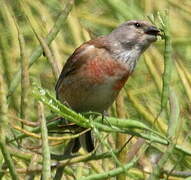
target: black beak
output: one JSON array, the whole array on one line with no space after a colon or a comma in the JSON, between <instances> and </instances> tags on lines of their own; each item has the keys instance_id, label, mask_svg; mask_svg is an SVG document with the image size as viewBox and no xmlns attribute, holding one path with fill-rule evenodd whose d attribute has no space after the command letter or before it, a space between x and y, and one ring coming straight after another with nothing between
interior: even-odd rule
<instances>
[{"instance_id":1,"label":"black beak","mask_svg":"<svg viewBox=\"0 0 191 180\"><path fill-rule=\"evenodd\" d=\"M145 31L145 33L151 35L155 35L156 36L160 34L160 30L158 29L154 26L149 26Z\"/></svg>"}]
</instances>

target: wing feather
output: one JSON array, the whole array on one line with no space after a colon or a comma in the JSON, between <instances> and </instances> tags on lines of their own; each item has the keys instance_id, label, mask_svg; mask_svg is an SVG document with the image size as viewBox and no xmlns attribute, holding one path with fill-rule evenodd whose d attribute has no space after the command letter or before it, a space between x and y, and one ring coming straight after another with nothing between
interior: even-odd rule
<instances>
[{"instance_id":1,"label":"wing feather","mask_svg":"<svg viewBox=\"0 0 191 180\"><path fill-rule=\"evenodd\" d=\"M55 87L56 92L58 93L58 90L62 84L64 78L72 74L82 66L88 60L90 60L88 53L91 47L93 47L95 52L91 52L94 53L95 53L97 49L103 49L107 50L108 46L107 40L103 37L99 37L99 38L92 40L89 41L83 44L78 48L75 50L73 54L69 57L62 70L58 80Z\"/></svg>"}]
</instances>

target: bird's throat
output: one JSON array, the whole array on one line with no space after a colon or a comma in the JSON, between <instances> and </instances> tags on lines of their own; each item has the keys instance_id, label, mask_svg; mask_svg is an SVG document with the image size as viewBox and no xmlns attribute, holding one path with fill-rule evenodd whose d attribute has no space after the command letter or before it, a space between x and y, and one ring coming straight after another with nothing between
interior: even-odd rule
<instances>
[{"instance_id":1,"label":"bird's throat","mask_svg":"<svg viewBox=\"0 0 191 180\"><path fill-rule=\"evenodd\" d=\"M136 49L132 49L128 50L123 50L118 52L114 54L116 60L122 62L120 63L124 63L125 66L127 66L130 73L133 72L134 69L141 54L140 50Z\"/></svg>"}]
</instances>

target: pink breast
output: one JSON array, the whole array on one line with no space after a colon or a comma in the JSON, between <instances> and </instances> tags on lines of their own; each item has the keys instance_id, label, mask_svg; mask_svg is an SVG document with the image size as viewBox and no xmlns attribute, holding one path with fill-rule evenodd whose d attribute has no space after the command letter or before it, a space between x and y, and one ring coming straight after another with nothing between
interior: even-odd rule
<instances>
[{"instance_id":1,"label":"pink breast","mask_svg":"<svg viewBox=\"0 0 191 180\"><path fill-rule=\"evenodd\" d=\"M115 76L115 75L119 69L119 64L117 63L113 60L99 60L95 59L97 60L89 61L87 66L89 73L89 75L93 78L99 79L101 82L105 76Z\"/></svg>"},{"instance_id":2,"label":"pink breast","mask_svg":"<svg viewBox=\"0 0 191 180\"><path fill-rule=\"evenodd\" d=\"M88 70L88 75L92 83L102 84L106 82L108 77L112 78L117 79L116 81L114 84L113 90L119 90L123 87L125 83L128 78L129 74L126 67L125 67L120 63L114 60L100 60L96 59L92 61L89 61L86 67ZM120 78L118 79L116 78Z\"/></svg>"}]
</instances>

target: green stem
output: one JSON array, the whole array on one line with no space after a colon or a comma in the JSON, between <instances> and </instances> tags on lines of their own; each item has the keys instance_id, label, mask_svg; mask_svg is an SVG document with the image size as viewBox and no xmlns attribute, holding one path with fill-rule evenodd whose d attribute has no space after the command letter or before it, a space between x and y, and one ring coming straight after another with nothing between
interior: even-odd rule
<instances>
[{"instance_id":1,"label":"green stem","mask_svg":"<svg viewBox=\"0 0 191 180\"><path fill-rule=\"evenodd\" d=\"M65 8L60 14L55 24L45 39L45 40L47 44L48 45L52 44L51 43L55 38L59 32L62 27L62 26L65 22L67 18L67 17L71 10L73 5L73 0L69 0L65 7ZM37 60L42 54L43 52L43 50L41 46L38 46L33 52L30 58L29 59L29 67L31 67ZM9 96L14 92L17 87L19 83L20 79L21 70L20 70L15 74L14 78L15 77L12 81L10 85L9 91L8 92L8 96Z\"/></svg>"},{"instance_id":2,"label":"green stem","mask_svg":"<svg viewBox=\"0 0 191 180\"><path fill-rule=\"evenodd\" d=\"M42 175L42 180L47 180L51 178L51 170L50 166L51 168L50 156L50 152L48 142L48 133L46 124L46 120L44 116L44 107L41 101L40 103L39 101L38 106L38 113L39 119L41 123L41 129L42 145L42 154L43 158Z\"/></svg>"},{"instance_id":3,"label":"green stem","mask_svg":"<svg viewBox=\"0 0 191 180\"><path fill-rule=\"evenodd\" d=\"M162 98L161 101L161 112L166 107L169 95L169 90L171 78L172 70L172 64L173 66L172 59L172 48L170 32L169 22L169 18L168 11L166 11L166 14L162 17L164 22L163 21L164 27L164 37L165 41L164 58L164 65L163 82Z\"/></svg>"},{"instance_id":4,"label":"green stem","mask_svg":"<svg viewBox=\"0 0 191 180\"><path fill-rule=\"evenodd\" d=\"M106 172L93 175L87 176L89 177L80 178L77 180L102 180L117 176L118 175L128 170L135 165L138 159L136 156L130 163L128 163L122 167L117 168L113 170L108 171Z\"/></svg>"},{"instance_id":5,"label":"green stem","mask_svg":"<svg viewBox=\"0 0 191 180\"><path fill-rule=\"evenodd\" d=\"M15 180L19 180L19 178L17 174L16 169L14 165L13 161L9 152L6 146L6 131L7 127L6 127L8 120L7 118L8 106L6 99L6 93L3 78L1 72L0 73L0 148L3 155L5 161L9 169L11 177Z\"/></svg>"}]
</instances>

